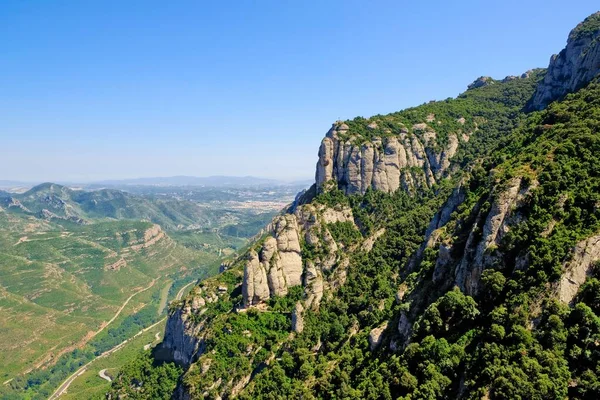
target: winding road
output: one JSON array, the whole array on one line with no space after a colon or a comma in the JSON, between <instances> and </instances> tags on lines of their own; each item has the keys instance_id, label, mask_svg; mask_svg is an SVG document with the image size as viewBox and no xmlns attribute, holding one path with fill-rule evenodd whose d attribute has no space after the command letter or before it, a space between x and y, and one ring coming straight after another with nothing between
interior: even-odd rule
<instances>
[{"instance_id":1,"label":"winding road","mask_svg":"<svg viewBox=\"0 0 600 400\"><path fill-rule=\"evenodd\" d=\"M106 373L107 369L103 369L99 371L99 376L103 379L107 380L108 382L112 382L112 380L110 376L106 375Z\"/></svg>"},{"instance_id":2,"label":"winding road","mask_svg":"<svg viewBox=\"0 0 600 400\"><path fill-rule=\"evenodd\" d=\"M108 350L81 367L64 381L59 387L48 399L52 400L56 399L66 392L66 391L76 378L77 378L87 371L88 367L95 361L99 359L107 356L117 351L130 341L165 321L167 317L161 318L161 320L150 326L141 330L132 337L125 340L111 349ZM115 320L130 300L136 295L148 289L154 285L155 281L153 279L151 285L131 295L121 307L113 318L98 331L96 332L94 336L99 333ZM183 295L185 289L196 282L196 279L180 289L176 296L176 300L180 300ZM110 382L112 381L110 377L105 374L106 369L104 369L99 372L100 377ZM159 338L158 333L155 337Z\"/></svg>"},{"instance_id":3,"label":"winding road","mask_svg":"<svg viewBox=\"0 0 600 400\"><path fill-rule=\"evenodd\" d=\"M182 297L184 293L184 290L189 286L195 283L197 281L193 281L189 283L181 288L177 294L175 300L180 300Z\"/></svg>"},{"instance_id":4,"label":"winding road","mask_svg":"<svg viewBox=\"0 0 600 400\"><path fill-rule=\"evenodd\" d=\"M111 349L101 354L97 357L90 361L79 369L73 374L63 382L63 383L49 398L49 400L55 399L62 395L65 392L75 379L87 371L87 369L92 363L101 358L107 357L109 355L117 351L130 341L161 323L167 319L164 316L161 320L150 326L141 330L132 337L127 339ZM103 375L102 378L106 379ZM102 372L107 370L103 370Z\"/></svg>"},{"instance_id":5,"label":"winding road","mask_svg":"<svg viewBox=\"0 0 600 400\"><path fill-rule=\"evenodd\" d=\"M109 350L106 351L83 366L65 380L59 387L49 398L49 400L55 399L62 395L76 378L85 372L90 364L99 358L107 356L122 347L129 339L128 339ZM151 288L155 283L156 279L153 279L150 285L137 291L127 298L125 302L121 306L116 313L107 323L103 324L99 330L95 332L91 337L93 337L97 335L113 322L114 322L133 297ZM155 326L165 319L164 317L162 320L145 329L148 330ZM146 330L142 330L133 337L134 338L144 332Z\"/></svg>"}]
</instances>

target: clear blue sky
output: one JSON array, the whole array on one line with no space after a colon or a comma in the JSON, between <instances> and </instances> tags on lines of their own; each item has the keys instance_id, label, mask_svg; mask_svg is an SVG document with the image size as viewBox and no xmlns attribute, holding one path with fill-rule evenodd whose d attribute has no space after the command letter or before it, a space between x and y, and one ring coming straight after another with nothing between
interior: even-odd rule
<instances>
[{"instance_id":1,"label":"clear blue sky","mask_svg":"<svg viewBox=\"0 0 600 400\"><path fill-rule=\"evenodd\" d=\"M0 179L81 181L148 176L193 175L250 175L281 178L305 178L313 176L319 142L334 120L395 111L433 99L442 99L459 94L478 76L489 75L498 78L547 65L550 55L563 49L569 30L599 7L597 0L475 1L309 1L87 0L1 0L0 5L0 155L2 166Z\"/></svg>"}]
</instances>

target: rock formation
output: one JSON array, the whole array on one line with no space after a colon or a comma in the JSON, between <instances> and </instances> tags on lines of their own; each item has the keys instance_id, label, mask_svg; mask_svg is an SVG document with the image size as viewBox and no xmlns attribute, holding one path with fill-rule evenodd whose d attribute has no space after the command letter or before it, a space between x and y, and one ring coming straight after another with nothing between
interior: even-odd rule
<instances>
[{"instance_id":1,"label":"rock formation","mask_svg":"<svg viewBox=\"0 0 600 400\"><path fill-rule=\"evenodd\" d=\"M531 102L531 108L537 110L543 109L550 103L563 97L567 94L575 91L584 86L600 73L600 31L598 21L600 21L600 11L590 16L580 24L570 33L566 47L557 55L552 55L546 75L538 87Z\"/></svg>"},{"instance_id":2,"label":"rock formation","mask_svg":"<svg viewBox=\"0 0 600 400\"><path fill-rule=\"evenodd\" d=\"M565 272L558 283L557 291L559 299L563 302L567 304L571 303L577 294L580 287L585 281L592 271L595 264L600 258L600 236L593 236L577 244L574 251L572 259L565 266Z\"/></svg>"},{"instance_id":3,"label":"rock formation","mask_svg":"<svg viewBox=\"0 0 600 400\"><path fill-rule=\"evenodd\" d=\"M292 313L292 331L295 332L300 333L302 332L304 327L303 316L304 309L301 303L302 302L297 302L295 307Z\"/></svg>"},{"instance_id":4,"label":"rock formation","mask_svg":"<svg viewBox=\"0 0 600 400\"><path fill-rule=\"evenodd\" d=\"M306 307L316 309L323 295L324 285L322 270L329 270L339 261L337 253L338 247L327 228L327 224L348 221L354 223L351 210L346 208L335 210L324 206L304 205L297 208L293 214L286 214L275 217L270 225L268 232L258 251L250 250L245 265L242 289L244 308L256 305L274 296L283 296L287 294L290 287L303 285L306 293ZM311 260L302 260L300 240L303 240L314 249L322 249L321 256Z\"/></svg>"},{"instance_id":5,"label":"rock formation","mask_svg":"<svg viewBox=\"0 0 600 400\"><path fill-rule=\"evenodd\" d=\"M383 335L388 326L388 322L385 322L384 324L371 330L369 334L368 340L369 342L371 352L372 351L376 350L380 345L383 339Z\"/></svg>"},{"instance_id":6,"label":"rock formation","mask_svg":"<svg viewBox=\"0 0 600 400\"><path fill-rule=\"evenodd\" d=\"M434 129L426 123L415 124L410 131L405 127L400 128L398 135L388 135L383 138L376 136L371 140L365 141L350 132L347 124L338 122L334 124L322 141L318 154L319 158L316 170L316 180L317 190L321 191L325 182L334 182L338 188L348 194L358 193L363 194L370 188L388 193L394 192L400 188L410 191L418 187L431 187L442 177L450 165L450 160L457 152L460 142L459 137L455 134L449 134L445 148L440 148L437 142L437 135ZM376 129L372 122L365 126Z\"/></svg>"},{"instance_id":7,"label":"rock formation","mask_svg":"<svg viewBox=\"0 0 600 400\"><path fill-rule=\"evenodd\" d=\"M163 341L157 350L156 357L161 360L172 361L187 368L202 352L204 347L204 343L199 334L204 326L194 322L192 314L200 310L192 310L191 304L186 304L182 308L178 308L173 312L169 316L165 330L165 335Z\"/></svg>"}]
</instances>

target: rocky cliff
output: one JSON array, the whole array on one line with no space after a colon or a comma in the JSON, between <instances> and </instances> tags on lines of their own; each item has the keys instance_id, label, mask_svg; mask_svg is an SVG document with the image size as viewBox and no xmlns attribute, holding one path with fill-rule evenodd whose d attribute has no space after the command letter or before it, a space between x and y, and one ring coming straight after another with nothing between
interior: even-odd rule
<instances>
[{"instance_id":1,"label":"rocky cliff","mask_svg":"<svg viewBox=\"0 0 600 400\"><path fill-rule=\"evenodd\" d=\"M337 222L355 223L350 208L331 209L321 205L304 205L297 208L294 213L276 217L271 224L271 230L263 240L258 251L250 250L245 264L242 290L244 307L249 307L259 304L275 296L286 296L290 287L303 285L306 293L306 307L316 309L322 297L324 285L323 272L329 271L335 266L343 266L343 257L338 254L339 247L333 238L327 226ZM312 249L315 256L308 259L302 257L301 242ZM338 277L344 272L338 271L333 277Z\"/></svg>"},{"instance_id":2,"label":"rocky cliff","mask_svg":"<svg viewBox=\"0 0 600 400\"><path fill-rule=\"evenodd\" d=\"M347 194L364 194L368 188L389 193L395 192L399 189L410 191L420 187L432 187L444 174L450 165L450 161L456 153L460 143L468 141L471 132L454 132L448 135L445 145L441 146L437 139L435 115L430 114L425 121L408 127L401 125L381 129L377 122L366 120L363 124L366 129L382 135L368 139L352 131L347 123L341 122L335 123L326 135L321 144L318 155L319 159L316 169L316 183L318 190L323 190L323 185L332 181L336 186ZM459 118L457 122L465 121Z\"/></svg>"},{"instance_id":3,"label":"rocky cliff","mask_svg":"<svg viewBox=\"0 0 600 400\"><path fill-rule=\"evenodd\" d=\"M157 349L155 356L158 360L172 361L187 368L203 354L205 348L204 331L207 320L204 316L212 305L219 301L226 291L221 288L208 285L203 287L197 286L176 307L171 309L166 325L164 339Z\"/></svg>"},{"instance_id":4,"label":"rocky cliff","mask_svg":"<svg viewBox=\"0 0 600 400\"><path fill-rule=\"evenodd\" d=\"M578 25L569 35L566 47L557 55L552 56L545 77L538 87L531 103L532 108L538 110L545 108L551 102L562 98L567 94L573 92L587 84L600 73L600 13L595 13Z\"/></svg>"}]
</instances>

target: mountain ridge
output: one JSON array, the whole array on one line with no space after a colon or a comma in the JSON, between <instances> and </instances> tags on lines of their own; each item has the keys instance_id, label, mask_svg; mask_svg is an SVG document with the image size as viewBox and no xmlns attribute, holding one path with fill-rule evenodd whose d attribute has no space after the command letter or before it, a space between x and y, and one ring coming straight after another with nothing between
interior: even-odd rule
<instances>
[{"instance_id":1,"label":"mountain ridge","mask_svg":"<svg viewBox=\"0 0 600 400\"><path fill-rule=\"evenodd\" d=\"M172 396L177 399L216 398L266 399L279 398L415 398L514 399L595 398L600 395L600 326L598 233L600 229L600 83L596 80L600 67L593 62L600 47L595 13L572 31L566 49L552 59L548 70L499 81L481 77L456 99L431 103L387 115L335 122L320 146L314 186L299 198L288 211L276 217L247 253L229 261L227 271L196 286L185 299L172 304L164 340L155 354L158 359L177 362L185 368ZM132 394L134 375L121 374L108 396Z\"/></svg>"}]
</instances>

